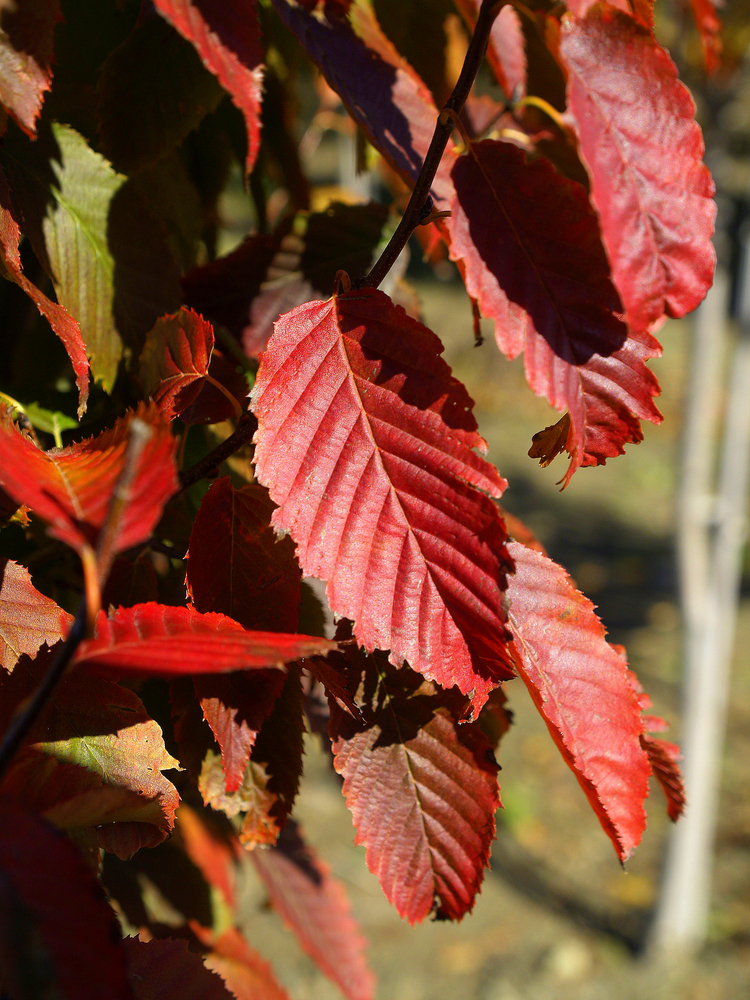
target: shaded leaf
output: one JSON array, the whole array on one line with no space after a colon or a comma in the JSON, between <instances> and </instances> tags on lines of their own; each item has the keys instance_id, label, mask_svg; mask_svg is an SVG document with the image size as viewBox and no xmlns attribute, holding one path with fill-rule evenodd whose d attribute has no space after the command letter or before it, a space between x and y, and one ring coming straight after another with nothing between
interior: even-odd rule
<instances>
[{"instance_id":1,"label":"shaded leaf","mask_svg":"<svg viewBox=\"0 0 750 1000\"><path fill-rule=\"evenodd\" d=\"M248 632L231 619L219 614L201 614L194 609L148 603L114 610L108 617L102 610L97 616L94 637L81 643L73 662L124 674L171 676L180 674L218 673L261 668L278 667L297 659L323 653L335 648L335 644L322 638L269 632Z\"/></svg>"},{"instance_id":2,"label":"shaded leaf","mask_svg":"<svg viewBox=\"0 0 750 1000\"><path fill-rule=\"evenodd\" d=\"M233 910L236 902L236 856L234 847L237 841L232 841L225 830L221 830L206 810L200 812L183 802L176 813L177 828L186 852L191 860L201 871L208 884L219 889L224 900Z\"/></svg>"},{"instance_id":3,"label":"shaded leaf","mask_svg":"<svg viewBox=\"0 0 750 1000\"><path fill-rule=\"evenodd\" d=\"M179 768L179 763L166 752L160 728L148 715L135 693L106 679L93 677L89 672L80 669L67 674L32 730L27 746L36 759L23 764L36 774L36 782L51 775L38 755L43 755L65 766L73 765L91 772L105 783L134 793L134 798L122 797L116 816L117 822L98 831L100 845L127 858L141 847L160 843L172 829L179 797L175 788L161 773L162 769ZM41 652L32 663L23 658L9 677L2 679L2 720L5 725L16 707L34 691L51 658L49 653ZM96 783L82 773L78 790L82 798L79 805L93 811L97 808ZM68 800L75 798L75 774L66 767L57 780L69 789ZM100 805L105 813L113 809L114 800L105 794Z\"/></svg>"},{"instance_id":4,"label":"shaded leaf","mask_svg":"<svg viewBox=\"0 0 750 1000\"><path fill-rule=\"evenodd\" d=\"M134 561L122 556L117 557L114 561L105 586L102 592L102 607L131 607L138 603L158 600L158 579L150 552L141 552Z\"/></svg>"},{"instance_id":5,"label":"shaded leaf","mask_svg":"<svg viewBox=\"0 0 750 1000\"><path fill-rule=\"evenodd\" d=\"M125 965L116 918L94 876L72 843L19 803L4 797L0 803L0 961L4 989L15 997L55 996L67 1000L79 1000L92 996L91 984L96 982L96 996L102 1000L127 1000L130 996L126 981Z\"/></svg>"},{"instance_id":6,"label":"shaded leaf","mask_svg":"<svg viewBox=\"0 0 750 1000\"><path fill-rule=\"evenodd\" d=\"M347 656L346 677L358 685L357 696L365 718L364 726L332 704L329 727L337 770L344 778L343 790L357 831L356 843L366 845L368 867L379 879L385 895L403 917L413 924L434 913L437 918L459 920L472 909L479 890L495 833L495 813L500 805L496 764L489 741L476 723L460 724L465 702L456 691L443 691L406 668L396 672L378 653L373 659L355 651Z\"/></svg>"},{"instance_id":7,"label":"shaded leaf","mask_svg":"<svg viewBox=\"0 0 750 1000\"><path fill-rule=\"evenodd\" d=\"M232 358L231 354L225 354L214 348L210 361L206 378L201 385L196 399L180 412L180 420L185 424L213 424L228 420L236 420L242 416L246 410L249 387L247 379L240 365Z\"/></svg>"},{"instance_id":8,"label":"shaded leaf","mask_svg":"<svg viewBox=\"0 0 750 1000\"><path fill-rule=\"evenodd\" d=\"M216 109L224 93L212 74L205 69L194 49L161 18L143 18L121 45L110 52L102 67L98 87L98 113L101 150L117 170L127 174L134 173L155 162L174 148L198 125L205 114Z\"/></svg>"},{"instance_id":9,"label":"shaded leaf","mask_svg":"<svg viewBox=\"0 0 750 1000\"><path fill-rule=\"evenodd\" d=\"M23 654L33 657L44 642L51 646L66 635L73 618L52 600L39 592L33 585L27 569L10 560L0 559L0 665L10 673Z\"/></svg>"},{"instance_id":10,"label":"shaded leaf","mask_svg":"<svg viewBox=\"0 0 750 1000\"><path fill-rule=\"evenodd\" d=\"M301 837L296 825L291 820L281 832L277 845L269 850L252 852L251 857L272 904L295 934L302 947L313 959L322 972L338 985L348 1000L372 1000L374 993L374 978L366 963L364 955L364 940L360 935L342 885L332 877L325 866Z\"/></svg>"},{"instance_id":11,"label":"shaded leaf","mask_svg":"<svg viewBox=\"0 0 750 1000\"><path fill-rule=\"evenodd\" d=\"M340 96L350 114L392 166L408 181L414 182L419 173L433 134L438 111L425 84L385 37L368 5L352 5L350 12L351 22L337 11L313 12L286 0L272 0L274 8L324 74L329 84ZM449 146L443 157L432 187L432 196L437 209L447 209L452 189L449 173L455 155ZM358 72L352 73L351 66L358 66Z\"/></svg>"},{"instance_id":12,"label":"shaded leaf","mask_svg":"<svg viewBox=\"0 0 750 1000\"><path fill-rule=\"evenodd\" d=\"M148 538L159 519L164 504L177 489L174 455L178 441L171 436L168 423L157 412L155 407L141 404L138 410L121 419L108 431L63 449L43 452L31 440L16 429L7 413L0 420L0 482L15 499L26 504L49 524L50 534L79 551L86 545L95 549L105 522L110 533L108 544L112 553L124 550ZM130 437L137 432L143 444L128 482L120 481L127 462ZM107 519L115 495L119 505L114 521Z\"/></svg>"},{"instance_id":13,"label":"shaded leaf","mask_svg":"<svg viewBox=\"0 0 750 1000\"><path fill-rule=\"evenodd\" d=\"M260 114L263 52L255 0L235 0L231 3L221 0L155 0L156 9L192 44L206 66L217 78L242 113L245 121L248 147L245 170L248 175L254 166L260 143Z\"/></svg>"},{"instance_id":14,"label":"shaded leaf","mask_svg":"<svg viewBox=\"0 0 750 1000\"><path fill-rule=\"evenodd\" d=\"M395 664L407 659L414 669L446 686L457 685L479 708L494 685L512 674L507 654L502 597L509 562L504 545L505 529L494 504L481 490L498 497L506 483L473 449L486 447L476 431L471 400L439 355L443 347L432 333L392 304L381 291L365 289L322 302L308 303L282 318L262 360L251 399L259 422L256 452L257 474L279 506L272 524L292 533L304 574L326 579L329 604L335 614L353 620L356 639L368 649L390 649Z\"/></svg>"},{"instance_id":15,"label":"shaded leaf","mask_svg":"<svg viewBox=\"0 0 750 1000\"><path fill-rule=\"evenodd\" d=\"M685 790L681 773L678 762L681 758L680 748L676 745L660 739L655 739L648 734L641 734L640 739L641 744L649 759L653 773L660 785L667 800L667 811L670 818L675 823L684 812L686 801Z\"/></svg>"},{"instance_id":16,"label":"shaded leaf","mask_svg":"<svg viewBox=\"0 0 750 1000\"><path fill-rule=\"evenodd\" d=\"M516 563L516 572L510 579L508 593L510 604L509 620L518 654L518 669L561 754L577 778L601 824L623 862L640 841L646 822L644 805L651 766L639 740L644 731L640 700L630 681L626 662L609 643L591 602L575 589L564 570L546 557L515 542L508 547Z\"/></svg>"},{"instance_id":17,"label":"shaded leaf","mask_svg":"<svg viewBox=\"0 0 750 1000\"><path fill-rule=\"evenodd\" d=\"M526 94L526 67L525 44L519 16L511 5L506 5L501 8L492 25L486 56L495 77L509 100L517 100ZM472 29L476 23L482 0L456 0L456 5Z\"/></svg>"},{"instance_id":18,"label":"shaded leaf","mask_svg":"<svg viewBox=\"0 0 750 1000\"><path fill-rule=\"evenodd\" d=\"M568 72L568 104L579 137L581 153L591 175L593 201L601 220L603 238L612 267L612 277L624 304L629 325L638 332L665 315L681 317L700 304L712 282L716 256L711 242L715 215L714 185L702 159L704 148L701 131L694 118L695 106L688 89L678 80L675 65L650 32L627 15L604 3L597 3L583 19L563 18L560 53Z\"/></svg>"},{"instance_id":19,"label":"shaded leaf","mask_svg":"<svg viewBox=\"0 0 750 1000\"><path fill-rule=\"evenodd\" d=\"M147 335L139 365L139 375L144 394L155 401L160 411L171 420L196 399L205 381L214 345L213 326L193 311L182 308L177 314L161 317Z\"/></svg>"},{"instance_id":20,"label":"shaded leaf","mask_svg":"<svg viewBox=\"0 0 750 1000\"><path fill-rule=\"evenodd\" d=\"M408 5L395 0L374 0L373 9L379 24L396 49L414 69L429 89L436 103L441 106L449 95L452 83L446 80L447 42L445 19L453 12L450 0L412 0Z\"/></svg>"},{"instance_id":21,"label":"shaded leaf","mask_svg":"<svg viewBox=\"0 0 750 1000\"><path fill-rule=\"evenodd\" d=\"M221 934L214 937L208 933L197 934L200 938L211 950L203 959L205 966L220 975L229 989L238 1000L289 1000L288 995L277 982L270 965L250 947L236 928L230 928Z\"/></svg>"},{"instance_id":22,"label":"shaded leaf","mask_svg":"<svg viewBox=\"0 0 750 1000\"><path fill-rule=\"evenodd\" d=\"M6 179L2 171L0 173L0 270L5 276L16 283L34 302L40 312L48 321L65 348L73 367L79 392L78 415L82 415L86 408L89 388L89 366L85 346L78 323L62 306L52 301L37 288L23 273L19 249L21 232L11 210L11 199Z\"/></svg>"},{"instance_id":23,"label":"shaded leaf","mask_svg":"<svg viewBox=\"0 0 750 1000\"><path fill-rule=\"evenodd\" d=\"M479 301L483 313L496 321L495 334L499 348L511 359L523 351L527 381L536 394L545 396L558 410L569 410L571 424L566 447L572 458L565 482L580 465L597 465L622 452L626 443L641 441L640 419L661 420L652 398L658 391L658 383L643 361L659 352L658 344L646 334L630 336L620 317L620 301L609 277L609 264L601 243L597 220L583 187L557 174L547 161L526 162L525 154L510 143L489 140L472 145L468 154L459 158L452 172L456 188L449 227L452 234L451 257L461 260L468 292Z\"/></svg>"},{"instance_id":24,"label":"shaded leaf","mask_svg":"<svg viewBox=\"0 0 750 1000\"><path fill-rule=\"evenodd\" d=\"M126 938L123 944L127 965L128 980L133 1000L231 1000L232 995L227 989L218 975L206 968L199 956L189 951L187 941L174 939L142 941L135 938Z\"/></svg>"},{"instance_id":25,"label":"shaded leaf","mask_svg":"<svg viewBox=\"0 0 750 1000\"><path fill-rule=\"evenodd\" d=\"M52 75L54 27L61 18L59 0L27 0L22 4L2 4L2 30L0 34L0 101L19 126L30 135L34 135L36 120L40 114L45 92L51 88Z\"/></svg>"}]
</instances>

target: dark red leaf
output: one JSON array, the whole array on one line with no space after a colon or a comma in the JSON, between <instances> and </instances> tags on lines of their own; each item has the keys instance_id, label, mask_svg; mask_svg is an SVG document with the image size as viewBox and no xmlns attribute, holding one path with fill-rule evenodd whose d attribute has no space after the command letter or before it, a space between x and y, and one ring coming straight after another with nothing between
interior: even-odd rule
<instances>
[{"instance_id":1,"label":"dark red leaf","mask_svg":"<svg viewBox=\"0 0 750 1000\"><path fill-rule=\"evenodd\" d=\"M490 689L512 673L507 654L502 598L505 574L510 565L504 545L505 529L494 504L481 490L498 497L506 482L474 449L485 449L471 412L472 402L440 356L442 347L434 334L409 317L380 291L366 289L299 308L281 318L260 366L252 398L259 424L256 453L257 474L279 506L273 517L274 526L291 531L304 573L326 580L329 603L335 614L353 620L356 639L367 649L390 649L394 664L408 660L413 668L446 686L457 685L479 709Z\"/></svg>"},{"instance_id":2,"label":"dark red leaf","mask_svg":"<svg viewBox=\"0 0 750 1000\"><path fill-rule=\"evenodd\" d=\"M256 0L234 0L230 4L224 0L155 0L156 9L194 46L204 63L219 80L243 115L246 125L248 148L245 169L248 175L254 166L260 143L260 117L263 53L256 4Z\"/></svg>"},{"instance_id":3,"label":"dark red leaf","mask_svg":"<svg viewBox=\"0 0 750 1000\"><path fill-rule=\"evenodd\" d=\"M277 982L270 965L250 947L236 928L230 928L216 937L207 932L199 933L195 926L191 925L205 945L212 949L203 959L205 966L220 975L237 1000L290 1000L288 995Z\"/></svg>"},{"instance_id":4,"label":"dark red leaf","mask_svg":"<svg viewBox=\"0 0 750 1000\"><path fill-rule=\"evenodd\" d=\"M349 1000L372 1000L374 993L374 978L366 963L364 955L364 942L352 917L344 889L329 873L326 867L299 835L296 825L291 820L281 832L277 846L265 851L253 851L250 856L269 895L271 903L294 932L303 948L311 956L323 973L336 983Z\"/></svg>"},{"instance_id":5,"label":"dark red leaf","mask_svg":"<svg viewBox=\"0 0 750 1000\"><path fill-rule=\"evenodd\" d=\"M41 110L45 92L50 90L52 79L54 25L61 19L59 0L26 0L23 4L3 5L2 30L0 37L0 101L20 127L32 137L35 133L35 124Z\"/></svg>"},{"instance_id":6,"label":"dark red leaf","mask_svg":"<svg viewBox=\"0 0 750 1000\"><path fill-rule=\"evenodd\" d=\"M687 88L678 79L674 63L648 30L627 15L605 3L597 3L581 20L568 15L563 21L560 52L568 72L568 104L579 137L581 153L591 175L592 199L601 219L603 239L611 262L613 279L621 296L631 328L641 332L665 314L679 318L697 306L711 285L716 257L711 241L715 216L714 185L702 159L704 148L701 131L694 118L695 106Z\"/></svg>"},{"instance_id":7,"label":"dark red leaf","mask_svg":"<svg viewBox=\"0 0 750 1000\"><path fill-rule=\"evenodd\" d=\"M102 611L97 615L94 637L81 643L75 657L74 663L120 673L167 677L179 674L221 673L282 666L287 662L333 650L336 644L321 638L270 632L248 632L232 619L220 614L201 614L194 609L148 603L115 610L108 616Z\"/></svg>"},{"instance_id":8,"label":"dark red leaf","mask_svg":"<svg viewBox=\"0 0 750 1000\"><path fill-rule=\"evenodd\" d=\"M361 4L350 7L351 22L342 16L319 17L320 9L313 13L287 0L272 0L274 8L322 71L331 87L339 94L351 115L393 167L412 183L416 180L433 134L438 113L429 91L423 82L383 34L369 6ZM437 209L447 209L452 189L449 173L455 155L450 147L444 155L432 187L432 196ZM358 66L358 72L352 73L351 66Z\"/></svg>"},{"instance_id":9,"label":"dark red leaf","mask_svg":"<svg viewBox=\"0 0 750 1000\"><path fill-rule=\"evenodd\" d=\"M685 791L682 777L678 762L681 758L680 748L674 744L659 739L655 739L648 734L641 734L640 739L641 744L648 756L653 772L661 787L667 800L667 809L670 819L675 823L683 813L686 803Z\"/></svg>"},{"instance_id":10,"label":"dark red leaf","mask_svg":"<svg viewBox=\"0 0 750 1000\"><path fill-rule=\"evenodd\" d=\"M119 503L115 519L108 523L109 543L112 552L122 551L148 538L159 519L164 504L177 489L174 455L177 442L170 434L169 425L152 406L142 406L116 422L111 430L63 449L43 452L29 438L18 431L7 413L0 421L0 480L7 491L18 501L26 504L50 525L50 533L80 552L86 545L95 548L102 528L107 521L115 490ZM143 442L128 484L120 482L127 460L129 440L136 431Z\"/></svg>"},{"instance_id":11,"label":"dark red leaf","mask_svg":"<svg viewBox=\"0 0 750 1000\"><path fill-rule=\"evenodd\" d=\"M577 778L622 861L628 857L640 841L646 822L644 805L651 766L639 740L644 731L640 700L631 682L625 660L605 639L605 633L590 601L575 589L564 570L545 556L513 542L508 547L516 563L516 571L509 581L510 624L518 654L518 669L561 754Z\"/></svg>"},{"instance_id":12,"label":"dark red leaf","mask_svg":"<svg viewBox=\"0 0 750 1000\"><path fill-rule=\"evenodd\" d=\"M127 986L124 960L117 921L94 875L74 845L37 816L12 799L4 797L0 801L0 969L4 990L16 997L54 996L67 1000L127 1000L130 994Z\"/></svg>"},{"instance_id":13,"label":"dark red leaf","mask_svg":"<svg viewBox=\"0 0 750 1000\"><path fill-rule=\"evenodd\" d=\"M33 657L44 642L51 646L67 634L72 618L52 600L35 589L27 569L10 560L0 559L0 665L10 673L23 653Z\"/></svg>"},{"instance_id":14,"label":"dark red leaf","mask_svg":"<svg viewBox=\"0 0 750 1000\"><path fill-rule=\"evenodd\" d=\"M218 975L206 968L199 956L189 951L186 941L173 939L142 941L135 938L128 938L122 943L126 957L128 978L133 1000L231 1000L232 996Z\"/></svg>"},{"instance_id":15,"label":"dark red leaf","mask_svg":"<svg viewBox=\"0 0 750 1000\"><path fill-rule=\"evenodd\" d=\"M177 415L197 398L206 378L214 345L214 334L212 326L194 311L182 308L178 313L160 318L147 336L139 364L140 381L145 395L155 401L159 409L169 420Z\"/></svg>"},{"instance_id":16,"label":"dark red leaf","mask_svg":"<svg viewBox=\"0 0 750 1000\"><path fill-rule=\"evenodd\" d=\"M646 334L630 337L619 315L620 303L609 276L609 264L601 243L597 220L583 187L557 174L545 159L527 163L524 153L510 143L489 140L471 145L469 153L456 162L453 173L456 190L449 227L452 234L451 256L460 260L469 294L478 300L484 314L495 320L497 345L511 359L523 351L527 381L536 394L545 396L558 410L569 410L571 425L566 446L572 458L565 482L580 465L597 465L624 450L624 444L641 440L640 419L661 420L652 398L658 391L658 382L643 362L658 352L658 344Z\"/></svg>"},{"instance_id":17,"label":"dark red leaf","mask_svg":"<svg viewBox=\"0 0 750 1000\"><path fill-rule=\"evenodd\" d=\"M337 770L344 778L344 791L357 833L356 843L367 846L367 865L379 879L385 895L412 925L433 913L439 918L459 920L474 907L495 834L495 813L500 805L496 765L490 743L476 723L459 723L466 703L456 691L443 691L406 668L399 670L359 653L351 653L347 673L358 686L357 700L363 703L364 725L332 704L329 728Z\"/></svg>"},{"instance_id":18,"label":"dark red leaf","mask_svg":"<svg viewBox=\"0 0 750 1000\"><path fill-rule=\"evenodd\" d=\"M79 392L78 416L82 416L86 409L89 389L89 366L86 349L78 323L63 306L53 302L36 287L23 273L19 249L21 232L11 210L10 192L4 174L0 170L0 262L3 266L3 271L30 297L65 347L73 367Z\"/></svg>"},{"instance_id":19,"label":"dark red leaf","mask_svg":"<svg viewBox=\"0 0 750 1000\"><path fill-rule=\"evenodd\" d=\"M195 400L180 412L180 420L186 424L210 424L238 418L238 411L244 411L249 390L248 383L243 371L231 357L214 348L206 377Z\"/></svg>"}]
</instances>

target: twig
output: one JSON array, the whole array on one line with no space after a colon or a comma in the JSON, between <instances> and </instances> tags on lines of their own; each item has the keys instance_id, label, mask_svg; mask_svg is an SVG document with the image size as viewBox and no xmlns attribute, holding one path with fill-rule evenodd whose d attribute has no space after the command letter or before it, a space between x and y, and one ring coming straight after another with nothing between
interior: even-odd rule
<instances>
[{"instance_id":1,"label":"twig","mask_svg":"<svg viewBox=\"0 0 750 1000\"><path fill-rule=\"evenodd\" d=\"M433 136L410 199L400 223L381 256L367 275L354 284L358 287L377 287L390 270L416 228L427 220L431 222L430 213L423 212L430 196L430 190L446 146L455 126L455 122L463 108L485 55L491 29L496 17L506 0L483 0L476 26L470 42L459 78L453 91L439 116Z\"/></svg>"},{"instance_id":2,"label":"twig","mask_svg":"<svg viewBox=\"0 0 750 1000\"><path fill-rule=\"evenodd\" d=\"M31 698L17 712L11 720L0 745L0 780L1 782L15 755L53 693L86 633L87 609L86 602L84 598L67 637L59 649L54 661Z\"/></svg>"},{"instance_id":3,"label":"twig","mask_svg":"<svg viewBox=\"0 0 750 1000\"><path fill-rule=\"evenodd\" d=\"M211 473L220 465L251 440L257 428L257 421L253 413L246 412L239 422L236 430L226 439L192 467L180 473L181 490L183 490L195 484Z\"/></svg>"}]
</instances>

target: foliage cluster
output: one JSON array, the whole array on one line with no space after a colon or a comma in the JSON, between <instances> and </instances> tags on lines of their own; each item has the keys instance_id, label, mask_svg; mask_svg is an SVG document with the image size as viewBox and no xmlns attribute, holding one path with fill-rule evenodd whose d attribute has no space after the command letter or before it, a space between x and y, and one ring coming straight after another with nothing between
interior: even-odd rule
<instances>
[{"instance_id":1,"label":"foliage cluster","mask_svg":"<svg viewBox=\"0 0 750 1000\"><path fill-rule=\"evenodd\" d=\"M529 387L564 415L535 437L531 453L545 463L566 451L565 486L579 467L602 464L642 438L641 420L658 421L655 330L665 316L682 316L698 304L712 282L713 189L691 98L654 34L650 0L527 5L475 0L24 0L0 5L0 304L2 319L0 493L0 982L8 997L284 997L284 990L236 928L237 875L252 867L305 948L351 1000L371 998L374 986L345 897L293 822L306 725L328 744L369 867L406 920L459 919L472 908L489 856L500 799L495 751L510 722L503 681L525 684L622 861L643 836L649 776L662 783L673 819L683 808L676 747L649 734L662 728L619 649L609 645L593 607L521 524L497 505L506 481L487 460L468 393L443 360L440 340L421 323L395 262L415 231L428 257L456 261L475 313L494 321L496 346L510 358L523 354ZM338 115L331 94L345 106L390 205L327 203L305 172L308 147ZM254 205L254 227L235 251L217 255L221 196L238 166ZM708 0L693 2L709 69L718 57L718 23ZM323 579L337 634L325 638L323 609L303 577Z\"/></svg>"}]
</instances>

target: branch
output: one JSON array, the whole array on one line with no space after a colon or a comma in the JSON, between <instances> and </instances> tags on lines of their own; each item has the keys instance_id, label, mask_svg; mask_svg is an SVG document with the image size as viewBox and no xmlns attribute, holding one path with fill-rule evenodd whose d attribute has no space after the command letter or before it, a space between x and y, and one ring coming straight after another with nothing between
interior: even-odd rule
<instances>
[{"instance_id":1,"label":"branch","mask_svg":"<svg viewBox=\"0 0 750 1000\"><path fill-rule=\"evenodd\" d=\"M400 223L381 256L367 275L355 283L355 287L377 287L388 273L416 228L432 220L430 190L446 146L465 103L483 60L494 20L507 0L483 0L479 15L459 78L451 95L438 118L434 133L410 199Z\"/></svg>"},{"instance_id":2,"label":"branch","mask_svg":"<svg viewBox=\"0 0 750 1000\"><path fill-rule=\"evenodd\" d=\"M193 485L212 473L225 461L245 445L250 442L257 428L257 421L253 413L245 412L239 422L237 428L233 433L192 467L180 473L181 490L183 490Z\"/></svg>"}]
</instances>

